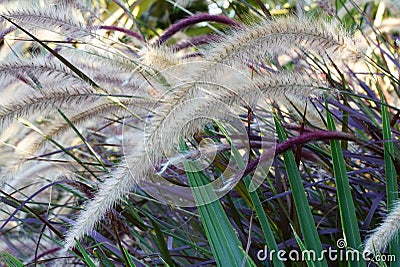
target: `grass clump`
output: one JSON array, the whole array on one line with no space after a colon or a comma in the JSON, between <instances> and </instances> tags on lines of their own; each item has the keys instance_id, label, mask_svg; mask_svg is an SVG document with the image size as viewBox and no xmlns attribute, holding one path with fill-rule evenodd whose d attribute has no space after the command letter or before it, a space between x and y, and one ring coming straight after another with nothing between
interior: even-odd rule
<instances>
[{"instance_id":1,"label":"grass clump","mask_svg":"<svg viewBox=\"0 0 400 267\"><path fill-rule=\"evenodd\" d=\"M348 261L351 266L395 264L390 256L399 256L398 225L399 123L398 39L396 22L396 4L389 1L379 3L346 1L287 2L283 0L264 4L259 1L236 1L211 4L205 1L140 1L132 4L119 1L48 1L21 5L21 1L6 1L0 10L1 22L0 94L1 160L1 257L4 264L26 265L153 266L199 266L203 265L260 266L344 265ZM336 249L339 257L334 258L324 253L330 249ZM375 255L388 256L378 263Z\"/></svg>"}]
</instances>

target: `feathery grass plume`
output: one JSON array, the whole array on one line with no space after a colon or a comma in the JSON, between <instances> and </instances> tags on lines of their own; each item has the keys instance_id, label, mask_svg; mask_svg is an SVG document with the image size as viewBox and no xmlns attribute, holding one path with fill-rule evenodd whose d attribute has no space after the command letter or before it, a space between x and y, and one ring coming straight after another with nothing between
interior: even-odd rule
<instances>
[{"instance_id":1,"label":"feathery grass plume","mask_svg":"<svg viewBox=\"0 0 400 267\"><path fill-rule=\"evenodd\" d=\"M244 29L241 28L211 45L211 51L207 53L205 59L211 62L197 66L197 71L193 71L188 80L201 81L218 82L220 77L217 69L222 67L217 63L232 64L237 64L238 61L243 62L260 59L265 53L278 54L291 47L302 46L303 49L310 50L314 50L324 53L329 53L330 58L342 57L348 49L352 52L357 51L352 40L342 30L327 24L323 21L311 23L310 20L287 17L273 21L268 21L260 24L250 26ZM187 99L193 98L193 95L197 89L196 87L187 86L174 93L174 97L169 104L157 114L154 124L156 129L168 119L170 111ZM278 95L279 93L269 92Z\"/></svg>"},{"instance_id":2,"label":"feathery grass plume","mask_svg":"<svg viewBox=\"0 0 400 267\"><path fill-rule=\"evenodd\" d=\"M91 31L85 26L81 13L67 5L56 5L49 2L43 6L34 1L25 2L23 6L13 3L2 5L0 8L0 15L8 18L30 30L41 29L51 30L60 34L75 38L84 37L91 35ZM4 19L0 17L0 22L4 21Z\"/></svg>"},{"instance_id":3,"label":"feathery grass plume","mask_svg":"<svg viewBox=\"0 0 400 267\"><path fill-rule=\"evenodd\" d=\"M192 62L191 58L186 58L178 56L178 52L171 48L163 45L164 46L150 46L146 47L141 50L142 72L146 73L154 91L159 95L161 95L175 86L186 81L190 80L192 74L196 72L202 66L195 66L194 64L188 65L187 63ZM161 75L162 79L158 76Z\"/></svg>"},{"instance_id":4,"label":"feathery grass plume","mask_svg":"<svg viewBox=\"0 0 400 267\"><path fill-rule=\"evenodd\" d=\"M135 58L132 58L132 55L126 55L112 47L111 46L101 47L98 45L91 44L89 45L80 45L80 50L73 47L64 46L60 48L59 54L68 59L71 63L80 65L90 69L103 69L104 71L104 66L109 66L116 69L121 70L119 71L133 72L140 66L139 57Z\"/></svg>"},{"instance_id":5,"label":"feathery grass plume","mask_svg":"<svg viewBox=\"0 0 400 267\"><path fill-rule=\"evenodd\" d=\"M312 54L324 57L328 55L332 60L345 59L359 57L359 52L353 38L336 21L328 22L320 18L311 19L307 18L284 17L273 20L267 20L256 24L252 24L236 29L229 34L221 36L218 42L212 43L204 52L207 60L228 64L231 61L243 60L241 61L256 61L268 55L274 56L284 54L289 50L298 48L307 51Z\"/></svg>"},{"instance_id":6,"label":"feathery grass plume","mask_svg":"<svg viewBox=\"0 0 400 267\"><path fill-rule=\"evenodd\" d=\"M199 243L217 244L219 236L197 231L195 241L186 237L205 222L203 214L182 204L193 199L189 186L190 178L182 167L186 159L200 162L218 195L225 189L230 189L245 176L262 176L260 190L251 194L256 217L248 214L223 228L236 231L243 245L252 228L265 234L253 235L247 241L275 243L274 235L284 242L292 238L290 227L284 214L294 203L285 201L289 184L281 178L296 167L275 157L270 174L256 168L266 164L267 158L296 147L296 163L301 160L305 188L316 196L309 204L305 199L302 205L311 206L311 220L321 221L321 214L330 228L338 228L335 219L330 212L337 203L326 198L335 190L331 165L326 163L326 145L320 140L341 139L337 133L321 133L297 124L295 113L302 119L304 112L312 127L321 126L319 112L325 112L315 98L324 93L336 94L331 85L346 91L346 97L328 101L344 130L354 132L357 137L343 139L342 148L350 167L356 167L350 182L355 183L357 218L369 217L366 198L374 198L373 207L382 211L382 173L379 167L382 161L379 128L381 100L374 93L377 88L390 101L389 94L396 95L397 73L396 46L391 46L392 39L366 36L369 29L380 29L377 24L364 26L363 34L372 52L365 57L370 59L362 70L347 61L359 55L360 45L337 24L318 18L306 19L307 14L322 13L315 3L326 5L334 0L302 0L290 7L276 10L272 1L235 0L216 3L223 13L238 19L249 16L260 21L237 26L219 25L215 28L195 27L166 43L168 37L197 20L192 17L168 27L167 23L198 9L214 11L208 0L189 9L173 6L174 0L165 2L113 0L109 1L75 0L42 0L38 1L20 1L21 13L40 14L53 17L35 27L27 18L4 16L29 31L37 30L28 40L20 28L2 40L2 36L16 29L6 22L0 24L0 129L1 135L0 179L19 190L33 179L52 179L57 172L69 172L81 175L79 183L67 188L60 184L66 198L27 204L17 222L22 234L28 235L32 242L15 235L15 230L0 233L0 239L13 254L27 265L53 260L54 254L61 249L59 241L65 235L64 254L87 234L89 243L82 245L90 257L96 255L100 263L130 261L137 265L145 264L156 265L165 260L170 265L184 265L215 261L225 253L197 249ZM269 98L287 107L290 112L277 108L277 115L288 135L288 140L270 149L263 148L276 140L273 132L263 133L272 128L268 106ZM383 223L365 244L365 251L383 249L398 227ZM361 6L368 15L384 22L396 11L383 8L383 1L376 2ZM46 14L48 2L83 15L64 22L73 26L59 26L58 13ZM5 197L0 197L0 213L10 214L15 210L10 187L5 186ZM248 210L246 187L237 187L231 203L247 203L237 208ZM350 28L356 27L362 16L353 7L344 19ZM399 112L395 96L388 112L395 133L397 128ZM51 54L33 40L34 35L68 61L66 66L59 63L58 54ZM57 262L60 266L87 263L71 251L66 262ZM32 205L48 208L48 213L31 218L34 212L24 212ZM111 31L121 31L133 36L141 37L127 29L141 30L144 42ZM29 122L7 126L17 116L32 116ZM232 154L237 151L245 162L244 175ZM26 251L19 243L36 244L38 239L41 245L34 251ZM180 153L177 147L179 137L189 146L189 152ZM283 226L272 230L272 235L267 236L268 219ZM281 12L290 12L297 6L299 18L280 16ZM179 227L183 223L185 230L171 234L166 227ZM245 131L226 134L226 130L238 125ZM394 21L381 28L391 32L398 23ZM113 221L108 214L117 214L128 220ZM97 232L93 229L104 218L106 223ZM127 250L116 246L122 242L133 246ZM21 171L10 171L14 159ZM334 244L337 240L331 235L324 243ZM79 76L79 70L89 77L89 83ZM262 11L272 20L261 21ZM157 45L158 36L145 42L157 34L165 43ZM179 207L171 209L166 203L178 203ZM170 247L175 247L170 262L168 257ZM184 257L187 253L197 253L197 258ZM74 40L76 26L83 29ZM308 3L313 3L311 10L301 9ZM172 240L165 249L163 238ZM86 250L86 244L101 250ZM273 212L265 219L265 209ZM197 54L204 62L195 62ZM80 213L80 201L86 201ZM396 223L390 213L387 220ZM46 232L40 233L41 226L46 226ZM160 224L161 233L153 229ZM165 214L169 221L159 220ZM47 31L41 27L51 23ZM158 18L161 9L166 15ZM33 155L29 158L19 150ZM61 99L53 103L50 97ZM332 6L321 6L329 11ZM9 12L18 12L13 6ZM177 188L168 183L185 187ZM247 260L254 258L251 252ZM0 0L9 3L18 1Z\"/></svg>"},{"instance_id":7,"label":"feathery grass plume","mask_svg":"<svg viewBox=\"0 0 400 267\"><path fill-rule=\"evenodd\" d=\"M45 131L46 137L41 136L41 137L30 143L30 147L26 148L26 153L30 154L37 150L44 145L48 138L55 138L59 136L69 130L71 130L70 123L77 126L83 123L96 117L99 117L111 114L120 113L123 111L122 107L115 104L115 103L109 101L107 102L98 104L89 108L69 118L69 122L63 122L53 125L50 129ZM135 113L138 117L142 112L144 117L149 111L145 111L149 107L156 106L157 104L154 100L148 99L134 98L129 99L121 99L120 102L124 106L129 108L131 112Z\"/></svg>"},{"instance_id":8,"label":"feathery grass plume","mask_svg":"<svg viewBox=\"0 0 400 267\"><path fill-rule=\"evenodd\" d=\"M99 186L99 190L93 199L89 201L81 212L70 231L65 235L65 241L64 252L75 246L76 242L75 240L79 240L86 234L93 230L98 222L104 217L106 212L116 203L120 201L122 196L128 193L127 188L131 188L134 184L134 180L125 177L130 175L126 167L121 166L121 167L115 169L110 177L104 177L107 179Z\"/></svg>"},{"instance_id":9,"label":"feathery grass plume","mask_svg":"<svg viewBox=\"0 0 400 267\"><path fill-rule=\"evenodd\" d=\"M260 96L252 83L246 85L236 83L236 91L222 90L215 95L215 90L210 90L210 98L205 98L195 104L181 105L170 114L174 121L164 120L161 125L157 121L151 130L151 135L144 140L144 136L138 138L143 141L125 152L127 165L131 166L128 171L127 167L123 165L110 175L105 182L100 188L94 200L91 200L78 218L76 223L66 237L66 249L73 247L75 239L79 239L85 235L108 210L124 197L124 194L129 191L130 187L137 183L140 185L142 180L146 180L149 176L154 174L155 170L152 164L159 161L161 149L172 150L176 144L175 136L189 137L202 128L210 120L204 119L199 119L193 120L193 118L205 117L209 116L213 117L219 110L222 101L231 105L235 102L240 102L242 97L246 99L244 102L251 101L250 103L254 103ZM292 94L302 94L321 90L322 85L312 80L307 80L303 77L293 75L284 74L274 76L269 79L262 78L254 83L263 91L271 92L271 96L280 96L293 90ZM198 93L192 95L186 99L189 102L197 97L204 96L204 89L199 89L207 86L203 83L198 83ZM169 135L163 139L163 133ZM211 85L211 89L215 89L215 85ZM178 125L186 125L183 129ZM144 147L145 143L148 147Z\"/></svg>"},{"instance_id":10,"label":"feathery grass plume","mask_svg":"<svg viewBox=\"0 0 400 267\"><path fill-rule=\"evenodd\" d=\"M127 167L127 163L123 162L118 167L105 177L105 181L99 185L99 189L94 198L87 203L74 224L71 230L65 235L65 245L63 253L75 246L76 240L80 240L83 236L93 230L95 226L115 204L121 201L126 194L130 191L131 187L135 185L136 181L132 179L130 171ZM146 175L147 169L142 167L151 165L147 157L143 157L143 152L145 151L144 142L134 145L135 149L129 152L129 156L125 159L137 163L135 170L136 174L141 173L142 176ZM139 133L135 139L142 140Z\"/></svg>"},{"instance_id":11,"label":"feathery grass plume","mask_svg":"<svg viewBox=\"0 0 400 267\"><path fill-rule=\"evenodd\" d=\"M150 69L154 69L158 71L164 70L176 65L179 65L185 62L185 60L178 57L176 51L168 47L164 46L147 46L141 50L140 55L141 53L141 61L144 66L148 66Z\"/></svg>"},{"instance_id":12,"label":"feathery grass plume","mask_svg":"<svg viewBox=\"0 0 400 267\"><path fill-rule=\"evenodd\" d=\"M204 64L195 64L198 71L194 71L188 80L199 81L217 82L221 79L217 69L222 67L217 63L237 63L237 61L256 60L266 53L275 53L280 52L284 49L295 46L296 41L306 49L328 51L330 57L343 56L345 50L356 51L353 40L336 27L332 29L332 25L329 26L323 22L320 28L318 23L313 23L309 20L297 19L287 17L276 21L268 21L259 25L254 25L245 29L239 29L211 46L211 51L204 57L211 62ZM155 126L155 130L162 128L162 125L173 125L174 123L167 121L175 118L170 116L170 112L177 106L186 100L196 97L201 97L196 86L188 86L174 91L174 96L166 107L160 109L153 121ZM149 134L149 140L155 140L150 136L160 136L152 131ZM279 96L280 91L274 92L272 89L269 93ZM291 42L284 46L281 41L286 44L288 38ZM307 21L307 23L300 24L299 21ZM302 93L306 96L309 94L304 92Z\"/></svg>"},{"instance_id":13,"label":"feathery grass plume","mask_svg":"<svg viewBox=\"0 0 400 267\"><path fill-rule=\"evenodd\" d=\"M132 176L128 174L127 166L121 166L107 178L94 199L88 203L78 218L76 223L66 237L66 250L76 245L74 239L79 239L94 227L97 222L116 202L120 201L133 184L141 182L154 173L153 164L161 159L160 151L168 151L176 148L177 136L185 138L189 137L202 128L208 120L203 118L220 112L221 102L230 105L243 102L254 103L260 95L256 91L266 92L270 97L278 99L288 95L299 95L304 98L313 93L321 91L321 85L318 81L310 80L306 83L303 76L288 73L269 75L258 78L253 82L250 78L250 73L241 77L235 76L232 71L226 72L226 66L218 63L228 63L235 66L241 66L249 60L258 60L267 53L272 54L281 54L289 48L300 47L305 50L317 52L323 54L328 53L331 58L343 58L347 51L351 53L357 53L353 40L338 27L323 21L314 21L288 17L269 21L239 29L214 44L210 45L210 49L205 58L209 61L183 64L174 55L167 53L164 48L157 48L154 53L144 54L144 62L156 68L163 73L163 67L174 66L178 65L174 84L179 87L171 87L170 93L165 95L162 100L166 103L155 110L149 126L149 131L141 143L126 152L127 163ZM186 68L186 75L182 75L183 65L191 66ZM227 89L216 89L222 83ZM174 67L167 71L167 74L174 73ZM203 101L193 101L200 98ZM179 125L186 125L181 129Z\"/></svg>"},{"instance_id":14,"label":"feathery grass plume","mask_svg":"<svg viewBox=\"0 0 400 267\"><path fill-rule=\"evenodd\" d=\"M39 82L44 81L44 82L49 81L55 80L68 82L78 84L85 82L67 67L63 64L56 60L50 59L43 57L36 57L28 59L24 58L20 56L21 57L16 57L0 63L0 76L13 76L19 79L22 77L20 73L25 73L29 79L33 75L37 76L36 78Z\"/></svg>"},{"instance_id":15,"label":"feathery grass plume","mask_svg":"<svg viewBox=\"0 0 400 267\"><path fill-rule=\"evenodd\" d=\"M392 210L387 216L382 224L374 230L372 234L368 237L364 243L364 253L368 255L368 254L375 255L382 252L387 247L389 243L397 234L400 230L400 222L399 224L400 216L400 202L394 206Z\"/></svg>"},{"instance_id":16,"label":"feathery grass plume","mask_svg":"<svg viewBox=\"0 0 400 267\"><path fill-rule=\"evenodd\" d=\"M17 98L9 103L4 105L0 105L0 124L1 128L5 127L15 119L19 117L31 116L38 113L49 112L57 108L66 107L71 108L73 103L77 105L88 101L90 102L98 100L101 96L96 93L92 87L70 87L66 88L60 87L62 88L49 89L45 89L38 92L34 92L27 96L21 98Z\"/></svg>"}]
</instances>

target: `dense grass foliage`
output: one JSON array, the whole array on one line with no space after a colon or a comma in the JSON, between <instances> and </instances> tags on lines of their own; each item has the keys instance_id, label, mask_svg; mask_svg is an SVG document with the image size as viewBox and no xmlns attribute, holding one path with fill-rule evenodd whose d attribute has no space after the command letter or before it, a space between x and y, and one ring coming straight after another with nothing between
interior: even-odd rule
<instances>
[{"instance_id":1,"label":"dense grass foliage","mask_svg":"<svg viewBox=\"0 0 400 267\"><path fill-rule=\"evenodd\" d=\"M377 1L329 0L324 1L246 0L235 1L73 0L0 1L0 154L0 264L7 266L189 266L400 266L398 183L400 176L400 6L396 0Z\"/></svg>"}]
</instances>

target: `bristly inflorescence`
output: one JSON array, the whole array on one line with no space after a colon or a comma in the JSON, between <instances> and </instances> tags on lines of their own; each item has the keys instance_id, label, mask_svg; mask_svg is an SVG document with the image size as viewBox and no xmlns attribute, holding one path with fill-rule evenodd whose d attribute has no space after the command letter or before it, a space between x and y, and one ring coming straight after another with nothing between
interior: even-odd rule
<instances>
[{"instance_id":1,"label":"bristly inflorescence","mask_svg":"<svg viewBox=\"0 0 400 267\"><path fill-rule=\"evenodd\" d=\"M56 5L49 2L40 5L40 3L36 1L31 1L27 2L21 3L11 2L2 4L0 8L0 14L16 21L22 26L31 30L47 30L63 34L74 38L85 37L91 34L91 32L84 23L82 14L74 7L67 5ZM0 18L0 22L4 23L9 27L13 27L6 22L3 18Z\"/></svg>"},{"instance_id":2,"label":"bristly inflorescence","mask_svg":"<svg viewBox=\"0 0 400 267\"><path fill-rule=\"evenodd\" d=\"M372 255L381 253L388 245L390 241L394 239L399 232L400 228L398 221L400 217L400 204L398 203L391 211L380 226L374 230L370 236L366 240L364 246L364 253Z\"/></svg>"},{"instance_id":3,"label":"bristly inflorescence","mask_svg":"<svg viewBox=\"0 0 400 267\"><path fill-rule=\"evenodd\" d=\"M308 19L288 17L273 19L254 24L253 23L240 28L236 28L229 34L224 36L217 42L210 44L206 52L210 60L227 63L231 60L236 61L239 59L247 61L258 60L267 54L271 56L280 55L286 53L292 49L304 49L322 57L329 56L334 59L345 58L349 56L358 56L358 48L353 39L337 24L319 19Z\"/></svg>"},{"instance_id":4,"label":"bristly inflorescence","mask_svg":"<svg viewBox=\"0 0 400 267\"><path fill-rule=\"evenodd\" d=\"M166 42L170 35L159 41L147 43L144 47L131 47L127 45L111 47L105 51L99 43L108 41L95 35L96 25L86 25L83 15L73 15L77 10L64 5L43 7L17 7L0 13L24 29L37 31L53 28L61 40L85 39L86 44L62 45L57 47L59 56L66 59L94 81L102 89L94 88L74 70L52 55L36 56L10 56L0 62L0 84L19 88L23 92L0 106L0 125L3 129L19 117L35 118L47 115L53 116L49 129L43 130L46 136L33 141L32 151L43 147L46 138L55 138L65 133L72 125L80 125L118 112L128 114L135 125L132 135L126 137L131 144L125 151L125 160L112 166L109 172L100 177L99 189L93 199L88 201L65 238L65 250L73 248L78 240L91 231L110 209L123 199L132 187L158 173L153 167L166 157L159 151L173 151L177 145L176 137L190 138L213 120L192 118L212 117L219 113L222 107L245 103L250 107L254 106L259 98L263 96L286 103L290 100L300 108L311 97L334 92L311 65L299 71L285 71L279 64L280 56L305 58L312 57L340 64L343 59L360 56L354 39L336 23L317 18L309 19L290 16L243 25L229 18L223 19L205 15L201 21L219 22L233 26L224 33L208 39L196 55L187 45L179 51ZM67 110L68 122L63 121L57 110ZM0 32L5 32L13 26L6 23ZM237 70L241 75L232 77L233 70ZM222 82L225 87L216 86ZM12 82L8 74L13 74ZM199 102L193 99L204 99Z\"/></svg>"}]
</instances>

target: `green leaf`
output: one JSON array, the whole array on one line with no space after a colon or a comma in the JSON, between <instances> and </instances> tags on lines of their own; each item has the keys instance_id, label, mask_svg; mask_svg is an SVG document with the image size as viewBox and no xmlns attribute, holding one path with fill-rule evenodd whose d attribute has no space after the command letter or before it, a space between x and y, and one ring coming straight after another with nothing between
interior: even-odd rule
<instances>
[{"instance_id":1,"label":"green leaf","mask_svg":"<svg viewBox=\"0 0 400 267\"><path fill-rule=\"evenodd\" d=\"M266 240L266 244L269 250L269 251L273 250L277 252L279 249L275 240L275 238L272 230L268 221L267 216L262 206L262 204L257 193L257 190L250 192L250 197L252 202L258 218L260 222L261 228L263 232L264 236ZM272 260L275 267L281 266L285 266L282 261L278 259L278 255L279 254L275 253L272 256ZM248 187L250 183L250 179L245 179L246 186Z\"/></svg>"},{"instance_id":2,"label":"green leaf","mask_svg":"<svg viewBox=\"0 0 400 267\"><path fill-rule=\"evenodd\" d=\"M355 212L355 208L351 192L345 163L340 142L337 140L330 140L331 151L333 164L334 174L336 185L338 202L340 213L341 222L344 232L344 236L348 246L347 250L359 250L362 246L359 228ZM334 120L328 109L328 106L326 102L327 111L327 126L330 131L336 131ZM359 260L355 260L349 261L350 266L365 266L365 262L360 251L359 256Z\"/></svg>"},{"instance_id":3,"label":"green leaf","mask_svg":"<svg viewBox=\"0 0 400 267\"><path fill-rule=\"evenodd\" d=\"M306 195L305 191L299 171L292 151L287 151L283 154L285 166L289 181L292 192L293 197L301 230L304 240L305 248L315 252L317 261L314 262L315 266L327 266L327 262L324 256L322 260L320 260L322 253L322 247L311 211ZM284 130L279 121L275 117L275 125L279 140L281 142L285 141L288 138Z\"/></svg>"},{"instance_id":4,"label":"green leaf","mask_svg":"<svg viewBox=\"0 0 400 267\"><path fill-rule=\"evenodd\" d=\"M79 252L81 252L83 259L82 259L87 266L92 267L96 267L95 263L93 261L90 257L89 255L79 242L76 239L76 246Z\"/></svg>"},{"instance_id":5,"label":"green leaf","mask_svg":"<svg viewBox=\"0 0 400 267\"><path fill-rule=\"evenodd\" d=\"M103 171L107 172L108 170L105 164L101 158L92 147L75 126L60 109L56 109L71 128L77 135L82 141L86 146L91 153L95 158L98 163L103 167Z\"/></svg>"},{"instance_id":6,"label":"green leaf","mask_svg":"<svg viewBox=\"0 0 400 267\"><path fill-rule=\"evenodd\" d=\"M111 267L115 266L103 253L101 250L96 248L94 251L94 255L98 258L99 261L101 266L104 267Z\"/></svg>"},{"instance_id":7,"label":"green leaf","mask_svg":"<svg viewBox=\"0 0 400 267\"><path fill-rule=\"evenodd\" d=\"M246 258L246 262L244 266L253 266L255 265L251 258L246 256L242 247L226 214L219 201L209 202L208 200L217 198L214 191L192 190L196 203L209 203L204 205L199 205L198 208L202 223L208 240L216 262L218 266L242 266L245 256ZM195 163L188 161L184 161L184 165L189 182L191 187L199 187L208 183L208 180L203 171L195 171L201 169ZM186 145L181 141L181 150L185 150L187 149Z\"/></svg>"},{"instance_id":8,"label":"green leaf","mask_svg":"<svg viewBox=\"0 0 400 267\"><path fill-rule=\"evenodd\" d=\"M5 263L10 267L24 267L25 265L19 260L10 254L4 251L2 251L1 253L0 251L0 256Z\"/></svg>"},{"instance_id":9,"label":"green leaf","mask_svg":"<svg viewBox=\"0 0 400 267\"><path fill-rule=\"evenodd\" d=\"M273 250L277 252L279 250L273 233L269 223L265 212L256 190L250 192L247 190L250 196L251 202L255 210L261 225L262 230L264 234L266 240L266 244L269 250L269 251ZM235 160L235 161L240 169L244 169L246 167L244 162L240 154L240 153L234 145L232 145L232 141L228 133L220 122L215 121L216 125L217 125L221 132L227 139L231 147ZM281 266L283 267L284 265L282 261L278 259L278 254L273 252L272 256L272 260L275 267ZM245 184L248 189L250 184L250 177L248 176L244 178Z\"/></svg>"},{"instance_id":10,"label":"green leaf","mask_svg":"<svg viewBox=\"0 0 400 267\"><path fill-rule=\"evenodd\" d=\"M298 244L300 249L302 252L303 253L307 250L304 244L299 236L293 227L291 226L292 229L294 233L295 238ZM316 265L311 261L310 260L309 258L305 257L304 258L305 262L306 260L307 266L312 266L312 267ZM304 255L306 255L305 253Z\"/></svg>"},{"instance_id":11,"label":"green leaf","mask_svg":"<svg viewBox=\"0 0 400 267\"><path fill-rule=\"evenodd\" d=\"M386 189L387 201L388 213L393 208L398 200L398 189L397 176L395 167L394 162L394 146L392 140L392 135L390 127L390 121L388 112L385 103L383 96L381 94L382 102L383 102L381 107L382 111L382 115L384 148L384 156L386 183ZM399 240L400 234L398 233L397 238L389 243L389 254L394 255L398 259L400 259L400 247L396 239ZM400 266L400 262L393 262L391 266Z\"/></svg>"},{"instance_id":12,"label":"green leaf","mask_svg":"<svg viewBox=\"0 0 400 267\"><path fill-rule=\"evenodd\" d=\"M123 247L123 253L124 253L126 258L128 261L128 267L136 267L136 266L133 261L132 258L132 257L128 252L126 249L126 248Z\"/></svg>"},{"instance_id":13,"label":"green leaf","mask_svg":"<svg viewBox=\"0 0 400 267\"><path fill-rule=\"evenodd\" d=\"M163 236L163 234L158 225L157 222L151 219L151 222L153 227L156 234L158 244L162 258L167 264L171 266L175 266L170 253L168 249L167 245Z\"/></svg>"}]
</instances>

